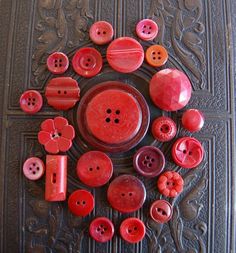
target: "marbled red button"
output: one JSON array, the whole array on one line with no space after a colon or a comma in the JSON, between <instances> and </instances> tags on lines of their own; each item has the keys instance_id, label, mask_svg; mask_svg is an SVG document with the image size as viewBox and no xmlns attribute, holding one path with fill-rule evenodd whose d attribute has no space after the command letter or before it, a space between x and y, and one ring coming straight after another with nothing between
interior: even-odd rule
<instances>
[{"instance_id":1,"label":"marbled red button","mask_svg":"<svg viewBox=\"0 0 236 253\"><path fill-rule=\"evenodd\" d=\"M157 36L158 32L158 27L156 23L153 20L149 19L144 19L140 21L139 21L137 25L136 26L136 33L139 38L146 41L152 40Z\"/></svg>"},{"instance_id":2,"label":"marbled red button","mask_svg":"<svg viewBox=\"0 0 236 253\"><path fill-rule=\"evenodd\" d=\"M67 70L69 66L69 62L68 58L64 53L60 52L53 52L47 59L47 66L48 70L54 74L62 74Z\"/></svg>"},{"instance_id":3,"label":"marbled red button","mask_svg":"<svg viewBox=\"0 0 236 253\"><path fill-rule=\"evenodd\" d=\"M165 200L156 200L151 206L150 211L150 215L153 220L158 223L164 223L168 222L171 218L172 216L172 212L173 212L171 204Z\"/></svg>"},{"instance_id":4,"label":"marbled red button","mask_svg":"<svg viewBox=\"0 0 236 253\"><path fill-rule=\"evenodd\" d=\"M45 171L45 166L42 160L36 157L32 157L28 159L24 162L23 168L23 172L25 176L26 177L31 180L37 180L42 177Z\"/></svg>"},{"instance_id":5,"label":"marbled red button","mask_svg":"<svg viewBox=\"0 0 236 253\"><path fill-rule=\"evenodd\" d=\"M204 117L201 111L200 111L196 109L189 109L183 113L182 120L182 124L184 128L191 132L197 132L201 130L204 124Z\"/></svg>"},{"instance_id":6,"label":"marbled red button","mask_svg":"<svg viewBox=\"0 0 236 253\"><path fill-rule=\"evenodd\" d=\"M42 96L41 95L38 91L34 90L27 90L21 95L20 100L20 106L23 111L29 114L33 114L37 113L41 109L43 102Z\"/></svg>"},{"instance_id":7,"label":"marbled red button","mask_svg":"<svg viewBox=\"0 0 236 253\"><path fill-rule=\"evenodd\" d=\"M113 180L109 186L107 193L107 197L110 204L113 208L119 211L124 213L133 212L141 208L146 198L146 190L143 183L137 178L131 175L121 175Z\"/></svg>"}]
</instances>

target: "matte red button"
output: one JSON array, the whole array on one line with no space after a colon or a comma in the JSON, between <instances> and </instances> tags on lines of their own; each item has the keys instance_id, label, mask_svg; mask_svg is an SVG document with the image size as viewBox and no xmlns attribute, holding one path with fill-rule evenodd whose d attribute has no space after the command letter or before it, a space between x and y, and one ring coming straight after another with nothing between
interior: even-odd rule
<instances>
[{"instance_id":1,"label":"matte red button","mask_svg":"<svg viewBox=\"0 0 236 253\"><path fill-rule=\"evenodd\" d=\"M151 206L150 211L150 215L153 220L158 223L165 223L169 221L171 219L173 210L172 211L172 207L170 203L164 200L156 200Z\"/></svg>"},{"instance_id":2,"label":"matte red button","mask_svg":"<svg viewBox=\"0 0 236 253\"><path fill-rule=\"evenodd\" d=\"M25 176L26 177L31 180L37 180L42 177L45 171L45 166L42 160L36 157L32 157L28 159L24 162L23 168L23 172Z\"/></svg>"},{"instance_id":3,"label":"matte red button","mask_svg":"<svg viewBox=\"0 0 236 253\"><path fill-rule=\"evenodd\" d=\"M123 221L120 226L120 234L122 238L126 241L130 243L137 243L143 239L145 235L146 231L146 228L144 224L140 219L131 217L132 218L128 218Z\"/></svg>"},{"instance_id":4,"label":"matte red button","mask_svg":"<svg viewBox=\"0 0 236 253\"><path fill-rule=\"evenodd\" d=\"M178 139L174 144L172 148L172 157L175 163L180 166L184 168L194 168L196 167L202 162L204 154L204 150L201 144L197 139L189 137L185 137Z\"/></svg>"},{"instance_id":5,"label":"matte red button","mask_svg":"<svg viewBox=\"0 0 236 253\"><path fill-rule=\"evenodd\" d=\"M89 151L81 156L77 164L77 174L81 181L85 184L92 187L98 187L103 185L107 183L111 177L113 172L113 165L111 160L105 153L98 151Z\"/></svg>"},{"instance_id":6,"label":"matte red button","mask_svg":"<svg viewBox=\"0 0 236 253\"><path fill-rule=\"evenodd\" d=\"M34 90L27 90L21 95L20 100L20 106L23 111L29 114L33 114L37 113L41 109L43 102L42 96L41 95L38 91Z\"/></svg>"},{"instance_id":7,"label":"matte red button","mask_svg":"<svg viewBox=\"0 0 236 253\"><path fill-rule=\"evenodd\" d=\"M47 59L47 66L48 70L54 74L62 74L67 70L69 66L69 62L68 58L64 53L60 52L53 52Z\"/></svg>"},{"instance_id":8,"label":"matte red button","mask_svg":"<svg viewBox=\"0 0 236 253\"><path fill-rule=\"evenodd\" d=\"M103 243L109 241L113 237L114 233L114 226L113 224L108 218L104 217L98 217L91 222L89 229L90 236L95 240Z\"/></svg>"},{"instance_id":9,"label":"matte red button","mask_svg":"<svg viewBox=\"0 0 236 253\"><path fill-rule=\"evenodd\" d=\"M112 39L114 34L113 28L111 24L105 21L99 21L95 23L91 26L89 33L90 37L90 38L95 44L102 45L109 43Z\"/></svg>"},{"instance_id":10,"label":"matte red button","mask_svg":"<svg viewBox=\"0 0 236 253\"><path fill-rule=\"evenodd\" d=\"M163 153L157 148L153 146L147 146L140 148L136 153L133 159L133 165L134 167L137 171L138 172L144 176L149 177L154 177L160 174L162 171L165 165L165 159Z\"/></svg>"},{"instance_id":11,"label":"matte red button","mask_svg":"<svg viewBox=\"0 0 236 253\"><path fill-rule=\"evenodd\" d=\"M72 60L73 69L77 74L87 78L92 77L98 74L101 70L103 62L101 54L97 50L93 48L88 47L86 48L82 48L77 51L74 56Z\"/></svg>"},{"instance_id":12,"label":"matte red button","mask_svg":"<svg viewBox=\"0 0 236 253\"><path fill-rule=\"evenodd\" d=\"M144 59L144 52L142 47L140 43L134 39L129 37L120 37L122 38L115 39L109 46L107 50L107 58L108 62L113 69L119 72L125 73L129 73L134 71L138 69L142 64Z\"/></svg>"},{"instance_id":13,"label":"matte red button","mask_svg":"<svg viewBox=\"0 0 236 253\"><path fill-rule=\"evenodd\" d=\"M144 19L140 21L139 21L137 25L136 26L136 33L139 38L146 41L152 40L157 36L158 32L158 27L156 23L152 20L148 19Z\"/></svg>"},{"instance_id":14,"label":"matte red button","mask_svg":"<svg viewBox=\"0 0 236 253\"><path fill-rule=\"evenodd\" d=\"M196 109L189 109L183 113L182 120L182 124L184 128L191 132L197 132L201 130L204 124L204 117L201 111L200 111Z\"/></svg>"},{"instance_id":15,"label":"matte red button","mask_svg":"<svg viewBox=\"0 0 236 253\"><path fill-rule=\"evenodd\" d=\"M146 198L146 190L142 182L137 178L131 175L123 175L114 179L109 186L107 193L108 200L111 206L115 209L119 211L124 213L133 212L141 208Z\"/></svg>"},{"instance_id":16,"label":"matte red button","mask_svg":"<svg viewBox=\"0 0 236 253\"><path fill-rule=\"evenodd\" d=\"M94 206L94 199L93 195L89 192L85 190L75 190L69 197L68 202L68 206L70 210L74 215L79 216L87 216L93 210Z\"/></svg>"}]
</instances>

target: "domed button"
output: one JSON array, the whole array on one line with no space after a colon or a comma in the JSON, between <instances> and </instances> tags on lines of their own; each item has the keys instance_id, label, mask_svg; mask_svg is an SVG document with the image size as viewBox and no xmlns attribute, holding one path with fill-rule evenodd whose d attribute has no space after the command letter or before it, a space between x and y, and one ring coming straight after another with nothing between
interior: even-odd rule
<instances>
[{"instance_id":1,"label":"domed button","mask_svg":"<svg viewBox=\"0 0 236 253\"><path fill-rule=\"evenodd\" d=\"M69 62L68 58L64 53L60 52L53 52L47 59L47 67L50 72L54 74L62 74L67 70L69 66Z\"/></svg>"},{"instance_id":2,"label":"domed button","mask_svg":"<svg viewBox=\"0 0 236 253\"><path fill-rule=\"evenodd\" d=\"M41 109L43 102L42 96L41 95L38 91L34 90L27 90L21 95L20 100L20 106L23 111L29 114L33 114L37 113Z\"/></svg>"},{"instance_id":3,"label":"domed button","mask_svg":"<svg viewBox=\"0 0 236 253\"><path fill-rule=\"evenodd\" d=\"M89 192L85 190L75 190L69 197L68 202L68 206L70 210L74 215L83 217L88 215L93 210L94 206L94 199L93 195Z\"/></svg>"},{"instance_id":4,"label":"domed button","mask_svg":"<svg viewBox=\"0 0 236 253\"><path fill-rule=\"evenodd\" d=\"M31 180L37 180L42 177L45 171L45 166L42 160L36 157L32 157L28 159L24 162L23 168L23 172L25 176L26 177Z\"/></svg>"},{"instance_id":5,"label":"domed button","mask_svg":"<svg viewBox=\"0 0 236 253\"><path fill-rule=\"evenodd\" d=\"M98 187L103 185L107 183L111 177L113 172L113 165L111 160L105 153L98 151L89 151L81 156L77 164L77 174L81 181L85 184L91 187Z\"/></svg>"},{"instance_id":6,"label":"domed button","mask_svg":"<svg viewBox=\"0 0 236 253\"><path fill-rule=\"evenodd\" d=\"M170 203L164 200L156 200L151 206L150 211L150 215L153 220L158 223L165 223L169 221L171 219L173 210L172 211L172 207Z\"/></svg>"},{"instance_id":7,"label":"domed button","mask_svg":"<svg viewBox=\"0 0 236 253\"><path fill-rule=\"evenodd\" d=\"M142 64L144 59L144 52L142 47L140 43L134 39L129 37L120 37L122 38L115 39L109 46L107 50L107 58L108 62L113 69L119 72L125 73L129 73L134 71L138 69Z\"/></svg>"},{"instance_id":8,"label":"domed button","mask_svg":"<svg viewBox=\"0 0 236 253\"><path fill-rule=\"evenodd\" d=\"M136 26L136 33L139 38L146 41L152 40L157 36L158 32L158 27L156 23L153 20L149 19L144 19L140 21L139 21L137 25Z\"/></svg>"},{"instance_id":9,"label":"domed button","mask_svg":"<svg viewBox=\"0 0 236 253\"><path fill-rule=\"evenodd\" d=\"M134 167L137 171L138 172L144 176L149 177L154 177L160 174L162 171L165 165L165 159L163 153L158 148L151 146L147 146L140 148L136 153L133 159L133 165Z\"/></svg>"},{"instance_id":10,"label":"domed button","mask_svg":"<svg viewBox=\"0 0 236 253\"><path fill-rule=\"evenodd\" d=\"M184 128L191 132L197 132L201 130L204 124L204 117L201 111L200 111L196 109L189 109L183 113L182 120L182 124Z\"/></svg>"},{"instance_id":11,"label":"domed button","mask_svg":"<svg viewBox=\"0 0 236 253\"><path fill-rule=\"evenodd\" d=\"M144 224L140 219L131 217L132 218L128 218L123 221L120 226L120 234L122 238L126 241L130 243L137 243L143 239L145 235L146 231L146 228Z\"/></svg>"},{"instance_id":12,"label":"domed button","mask_svg":"<svg viewBox=\"0 0 236 253\"><path fill-rule=\"evenodd\" d=\"M152 100L154 104L163 110L170 111L175 111L183 108L189 101L191 97L192 88L189 80L187 76L182 72L176 69L165 69L156 73L152 78L150 82L149 92Z\"/></svg>"},{"instance_id":13,"label":"domed button","mask_svg":"<svg viewBox=\"0 0 236 253\"><path fill-rule=\"evenodd\" d=\"M201 162L203 159L204 154L204 150L200 142L194 138L188 137L184 137L179 139L174 143L174 144L172 148L172 157L175 163L180 166L184 168L194 168L198 166Z\"/></svg>"},{"instance_id":14,"label":"domed button","mask_svg":"<svg viewBox=\"0 0 236 253\"><path fill-rule=\"evenodd\" d=\"M108 218L104 217L98 217L91 222L89 229L90 236L95 240L102 243L107 242L107 241L111 240L114 234L114 226L113 224Z\"/></svg>"},{"instance_id":15,"label":"domed button","mask_svg":"<svg viewBox=\"0 0 236 253\"><path fill-rule=\"evenodd\" d=\"M109 186L107 193L108 200L112 207L117 210L124 213L133 212L141 208L146 198L146 190L142 182L137 178L131 175L121 175L113 180Z\"/></svg>"},{"instance_id":16,"label":"domed button","mask_svg":"<svg viewBox=\"0 0 236 253\"><path fill-rule=\"evenodd\" d=\"M146 51L146 55L145 53L146 59L146 60L148 63L150 65L154 67L160 67L164 65L167 62L168 58L168 53L166 49L162 46L158 45L151 45Z\"/></svg>"},{"instance_id":17,"label":"domed button","mask_svg":"<svg viewBox=\"0 0 236 253\"><path fill-rule=\"evenodd\" d=\"M72 60L73 69L77 74L87 78L92 77L98 74L101 70L103 62L100 52L93 48L88 47L86 48L82 48L77 51L74 56Z\"/></svg>"}]
</instances>

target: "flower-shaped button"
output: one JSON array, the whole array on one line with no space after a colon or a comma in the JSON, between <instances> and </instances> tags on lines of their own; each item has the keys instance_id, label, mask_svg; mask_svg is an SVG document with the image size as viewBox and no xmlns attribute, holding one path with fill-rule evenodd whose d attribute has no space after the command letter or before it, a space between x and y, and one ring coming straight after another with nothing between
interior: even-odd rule
<instances>
[{"instance_id":1,"label":"flower-shaped button","mask_svg":"<svg viewBox=\"0 0 236 253\"><path fill-rule=\"evenodd\" d=\"M69 62L68 58L64 53L60 52L53 52L47 59L47 66L48 70L54 74L62 74L67 70L69 66Z\"/></svg>"},{"instance_id":2,"label":"flower-shaped button","mask_svg":"<svg viewBox=\"0 0 236 253\"><path fill-rule=\"evenodd\" d=\"M153 20L149 19L144 19L140 21L139 21L137 25L136 26L136 33L139 38L146 41L152 40L157 36L158 32L158 27L156 23Z\"/></svg>"},{"instance_id":3,"label":"flower-shaped button","mask_svg":"<svg viewBox=\"0 0 236 253\"><path fill-rule=\"evenodd\" d=\"M172 216L172 212L173 212L171 204L165 200L156 200L151 206L150 211L150 215L153 220L158 223L164 223L168 222L171 218Z\"/></svg>"},{"instance_id":4,"label":"flower-shaped button","mask_svg":"<svg viewBox=\"0 0 236 253\"><path fill-rule=\"evenodd\" d=\"M45 171L45 166L42 160L36 157L32 157L28 159L24 162L23 168L23 172L26 177L31 180L37 180L42 177Z\"/></svg>"},{"instance_id":5,"label":"flower-shaped button","mask_svg":"<svg viewBox=\"0 0 236 253\"><path fill-rule=\"evenodd\" d=\"M43 102L42 96L41 95L38 91L34 90L27 90L21 95L20 100L20 106L23 111L29 114L33 114L37 113L41 109Z\"/></svg>"},{"instance_id":6,"label":"flower-shaped button","mask_svg":"<svg viewBox=\"0 0 236 253\"><path fill-rule=\"evenodd\" d=\"M184 128L191 132L197 132L201 130L204 124L204 117L201 111L200 111L196 109L189 109L183 113L182 120L182 124Z\"/></svg>"},{"instance_id":7,"label":"flower-shaped button","mask_svg":"<svg viewBox=\"0 0 236 253\"><path fill-rule=\"evenodd\" d=\"M160 67L164 65L167 62L168 58L168 53L166 49L163 46L159 45L152 45L146 50L146 54L145 55L147 63L154 67Z\"/></svg>"},{"instance_id":8,"label":"flower-shaped button","mask_svg":"<svg viewBox=\"0 0 236 253\"><path fill-rule=\"evenodd\" d=\"M40 143L40 144L44 145L45 149L47 152L55 154L61 151L62 152L69 150L72 145L72 140L74 139L75 135L75 134L73 126L69 125L67 119L66 119L62 117L57 117L53 119L48 119L44 121L41 125L41 130L38 134L38 139Z\"/></svg>"}]
</instances>

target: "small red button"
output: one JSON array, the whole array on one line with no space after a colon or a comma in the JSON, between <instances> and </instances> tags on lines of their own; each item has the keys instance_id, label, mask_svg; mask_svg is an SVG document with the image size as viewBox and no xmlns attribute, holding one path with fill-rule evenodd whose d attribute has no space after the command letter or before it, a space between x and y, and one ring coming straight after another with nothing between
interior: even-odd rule
<instances>
[{"instance_id":1,"label":"small red button","mask_svg":"<svg viewBox=\"0 0 236 253\"><path fill-rule=\"evenodd\" d=\"M69 197L68 202L68 206L70 210L74 215L83 217L88 215L93 210L94 206L94 199L93 195L89 192L85 190L75 190Z\"/></svg>"},{"instance_id":2,"label":"small red button","mask_svg":"<svg viewBox=\"0 0 236 253\"><path fill-rule=\"evenodd\" d=\"M182 124L184 128L191 132L197 132L201 130L204 124L204 117L201 111L200 111L196 109L189 109L183 113L182 120Z\"/></svg>"},{"instance_id":3,"label":"small red button","mask_svg":"<svg viewBox=\"0 0 236 253\"><path fill-rule=\"evenodd\" d=\"M98 217L91 222L89 229L90 236L95 240L102 243L109 241L113 237L114 233L114 226L113 224L108 218L104 217Z\"/></svg>"},{"instance_id":4,"label":"small red button","mask_svg":"<svg viewBox=\"0 0 236 253\"><path fill-rule=\"evenodd\" d=\"M144 19L140 21L139 21L137 25L136 26L136 33L139 38L146 41L152 40L157 36L158 32L158 27L156 23L152 20L148 19Z\"/></svg>"},{"instance_id":5,"label":"small red button","mask_svg":"<svg viewBox=\"0 0 236 253\"><path fill-rule=\"evenodd\" d=\"M34 90L27 90L21 95L20 100L20 106L23 111L29 114L33 114L37 113L41 109L43 102L42 96L41 95L38 91Z\"/></svg>"},{"instance_id":6,"label":"small red button","mask_svg":"<svg viewBox=\"0 0 236 253\"><path fill-rule=\"evenodd\" d=\"M184 168L194 168L198 166L201 162L203 159L204 154L204 150L201 144L197 139L189 137L184 137L179 139L174 143L174 144L172 148L172 157L175 163L180 166Z\"/></svg>"},{"instance_id":7,"label":"small red button","mask_svg":"<svg viewBox=\"0 0 236 253\"><path fill-rule=\"evenodd\" d=\"M120 234L122 238L126 241L130 243L137 243L143 239L145 235L146 231L146 228L144 224L140 219L131 217L132 218L128 218L123 221L120 226Z\"/></svg>"},{"instance_id":8,"label":"small red button","mask_svg":"<svg viewBox=\"0 0 236 253\"><path fill-rule=\"evenodd\" d=\"M150 65L154 67L160 67L164 65L167 62L168 58L168 53L166 49L163 46L159 45L151 45L146 51L146 55L145 53L146 60L148 63Z\"/></svg>"},{"instance_id":9,"label":"small red button","mask_svg":"<svg viewBox=\"0 0 236 253\"><path fill-rule=\"evenodd\" d=\"M72 60L73 69L77 74L87 78L92 77L98 74L101 70L103 63L102 57L100 53L100 52L93 48L87 47L86 48L82 48L77 51L74 56Z\"/></svg>"},{"instance_id":10,"label":"small red button","mask_svg":"<svg viewBox=\"0 0 236 253\"><path fill-rule=\"evenodd\" d=\"M137 178L131 175L121 175L113 180L109 186L107 193L107 197L110 204L113 208L119 211L124 213L133 212L141 208L146 198L146 190L142 182Z\"/></svg>"},{"instance_id":11,"label":"small red button","mask_svg":"<svg viewBox=\"0 0 236 253\"><path fill-rule=\"evenodd\" d=\"M69 66L69 62L68 58L64 53L60 52L53 52L47 59L47 66L48 70L54 74L62 74L67 70Z\"/></svg>"},{"instance_id":12,"label":"small red button","mask_svg":"<svg viewBox=\"0 0 236 253\"><path fill-rule=\"evenodd\" d=\"M151 205L150 212L151 217L155 222L160 223L165 223L169 221L171 219L173 210L172 211L172 207L170 203L164 200L157 200Z\"/></svg>"},{"instance_id":13,"label":"small red button","mask_svg":"<svg viewBox=\"0 0 236 253\"><path fill-rule=\"evenodd\" d=\"M115 39L109 46L107 50L107 58L108 62L113 69L119 72L125 73L129 73L134 71L138 69L142 64L144 59L144 52L142 47L140 43L134 39L129 37L120 37L122 38Z\"/></svg>"},{"instance_id":14,"label":"small red button","mask_svg":"<svg viewBox=\"0 0 236 253\"><path fill-rule=\"evenodd\" d=\"M36 157L32 157L28 159L24 162L23 168L23 172L25 176L26 177L31 180L37 180L42 177L45 171L45 166L42 160Z\"/></svg>"},{"instance_id":15,"label":"small red button","mask_svg":"<svg viewBox=\"0 0 236 253\"><path fill-rule=\"evenodd\" d=\"M90 37L90 38L95 44L102 45L109 43L112 39L114 34L113 28L111 24L105 21L99 21L95 23L91 26L89 33Z\"/></svg>"}]
</instances>

